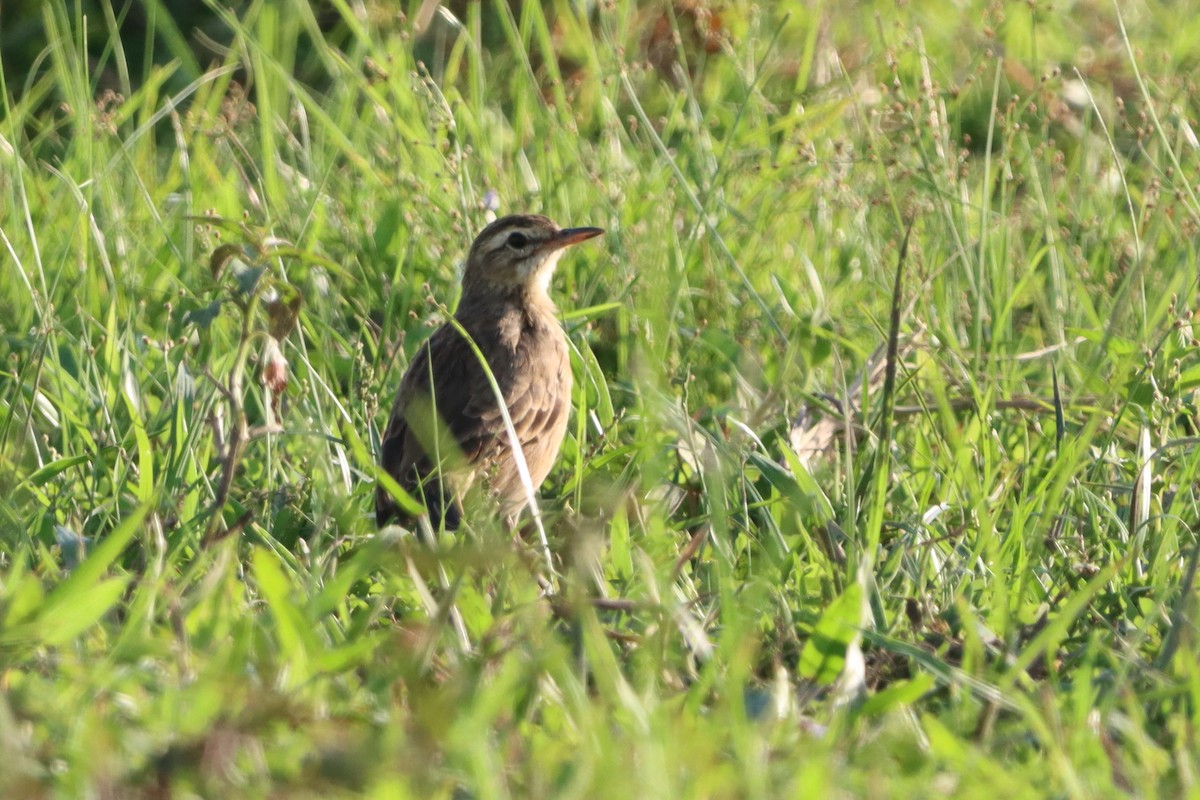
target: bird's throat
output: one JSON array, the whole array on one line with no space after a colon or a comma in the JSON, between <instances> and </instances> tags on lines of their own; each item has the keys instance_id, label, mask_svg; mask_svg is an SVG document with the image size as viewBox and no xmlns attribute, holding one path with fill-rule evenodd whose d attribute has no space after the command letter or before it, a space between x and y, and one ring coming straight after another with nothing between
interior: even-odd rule
<instances>
[{"instance_id":1,"label":"bird's throat","mask_svg":"<svg viewBox=\"0 0 1200 800\"><path fill-rule=\"evenodd\" d=\"M560 248L551 252L539 261L532 261L522 268L522 279L531 296L541 295L549 299L549 289L557 264L563 253Z\"/></svg>"}]
</instances>

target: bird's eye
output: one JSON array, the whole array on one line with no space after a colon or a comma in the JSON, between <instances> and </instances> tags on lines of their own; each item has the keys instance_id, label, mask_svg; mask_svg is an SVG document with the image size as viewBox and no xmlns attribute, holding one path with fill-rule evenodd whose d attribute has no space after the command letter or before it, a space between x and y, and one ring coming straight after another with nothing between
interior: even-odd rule
<instances>
[{"instance_id":1,"label":"bird's eye","mask_svg":"<svg viewBox=\"0 0 1200 800\"><path fill-rule=\"evenodd\" d=\"M514 232L507 238L507 246L513 249L519 249L523 248L527 245L528 241L527 237L522 233L518 232Z\"/></svg>"}]
</instances>

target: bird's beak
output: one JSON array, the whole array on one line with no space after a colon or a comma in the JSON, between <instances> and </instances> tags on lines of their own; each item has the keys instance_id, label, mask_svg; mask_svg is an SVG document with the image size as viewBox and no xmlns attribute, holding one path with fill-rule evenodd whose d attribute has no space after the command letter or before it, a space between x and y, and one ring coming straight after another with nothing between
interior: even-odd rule
<instances>
[{"instance_id":1,"label":"bird's beak","mask_svg":"<svg viewBox=\"0 0 1200 800\"><path fill-rule=\"evenodd\" d=\"M604 233L603 229L595 227L578 227L559 230L546 244L547 249L554 250L561 249L598 236Z\"/></svg>"}]
</instances>

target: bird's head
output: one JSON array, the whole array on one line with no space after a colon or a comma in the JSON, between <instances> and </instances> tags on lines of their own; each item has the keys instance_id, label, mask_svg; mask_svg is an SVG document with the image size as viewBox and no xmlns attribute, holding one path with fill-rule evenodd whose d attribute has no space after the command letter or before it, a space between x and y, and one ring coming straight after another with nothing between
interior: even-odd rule
<instances>
[{"instance_id":1,"label":"bird's head","mask_svg":"<svg viewBox=\"0 0 1200 800\"><path fill-rule=\"evenodd\" d=\"M545 296L556 265L565 248L604 233L601 228L585 227L561 229L547 217L539 215L513 215L498 219L485 227L475 240L469 252L463 277L463 293L508 293L520 290L533 297Z\"/></svg>"}]
</instances>

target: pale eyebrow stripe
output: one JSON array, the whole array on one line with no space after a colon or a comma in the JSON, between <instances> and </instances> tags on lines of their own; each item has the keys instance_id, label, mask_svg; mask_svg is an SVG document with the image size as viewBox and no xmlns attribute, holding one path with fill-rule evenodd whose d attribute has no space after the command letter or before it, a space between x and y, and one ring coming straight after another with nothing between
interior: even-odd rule
<instances>
[{"instance_id":1,"label":"pale eyebrow stripe","mask_svg":"<svg viewBox=\"0 0 1200 800\"><path fill-rule=\"evenodd\" d=\"M487 239L484 249L490 253L505 247L507 239L512 233L519 232L523 233L532 243L536 238L532 229L524 227L513 227L499 230Z\"/></svg>"}]
</instances>

